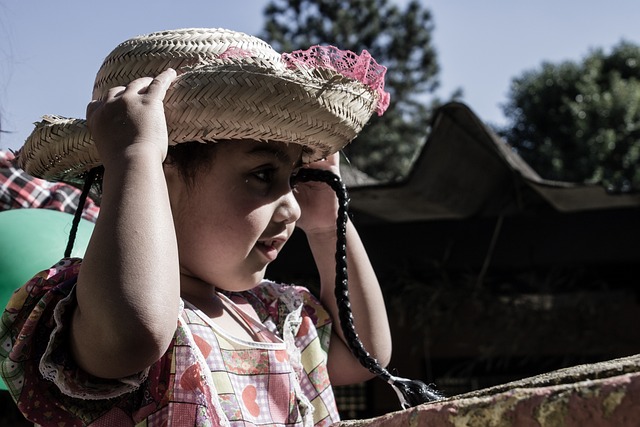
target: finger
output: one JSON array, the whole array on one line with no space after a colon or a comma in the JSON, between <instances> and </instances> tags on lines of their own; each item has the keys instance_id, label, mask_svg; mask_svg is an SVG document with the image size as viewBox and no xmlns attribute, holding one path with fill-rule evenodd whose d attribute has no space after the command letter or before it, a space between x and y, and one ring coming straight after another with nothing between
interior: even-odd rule
<instances>
[{"instance_id":1,"label":"finger","mask_svg":"<svg viewBox=\"0 0 640 427\"><path fill-rule=\"evenodd\" d=\"M156 95L162 98L164 98L167 90L171 84L175 79L177 75L176 71L174 69L170 68L161 73L152 80L147 89L147 93L151 95Z\"/></svg>"},{"instance_id":2,"label":"finger","mask_svg":"<svg viewBox=\"0 0 640 427\"><path fill-rule=\"evenodd\" d=\"M93 100L88 103L86 110L86 115L87 121L88 123L91 119L94 113L103 103L103 101L99 100Z\"/></svg>"},{"instance_id":3,"label":"finger","mask_svg":"<svg viewBox=\"0 0 640 427\"><path fill-rule=\"evenodd\" d=\"M101 100L105 100L114 98L122 95L126 89L124 86L117 86L108 90L106 96L99 99Z\"/></svg>"},{"instance_id":4,"label":"finger","mask_svg":"<svg viewBox=\"0 0 640 427\"><path fill-rule=\"evenodd\" d=\"M338 165L340 160L340 153L338 152L335 153L329 156L325 159L327 162L329 164L333 166Z\"/></svg>"},{"instance_id":5,"label":"finger","mask_svg":"<svg viewBox=\"0 0 640 427\"><path fill-rule=\"evenodd\" d=\"M125 90L123 94L133 94L138 95L136 94L146 93L147 88L151 83L153 79L150 77L143 77L132 81L127 85Z\"/></svg>"},{"instance_id":6,"label":"finger","mask_svg":"<svg viewBox=\"0 0 640 427\"><path fill-rule=\"evenodd\" d=\"M321 158L323 159L316 160L310 163L307 163L301 166L304 168L313 168L320 164L326 160L326 158Z\"/></svg>"},{"instance_id":7,"label":"finger","mask_svg":"<svg viewBox=\"0 0 640 427\"><path fill-rule=\"evenodd\" d=\"M331 168L332 164L326 159L328 158L324 158L305 165L306 168L319 169L327 170Z\"/></svg>"}]
</instances>

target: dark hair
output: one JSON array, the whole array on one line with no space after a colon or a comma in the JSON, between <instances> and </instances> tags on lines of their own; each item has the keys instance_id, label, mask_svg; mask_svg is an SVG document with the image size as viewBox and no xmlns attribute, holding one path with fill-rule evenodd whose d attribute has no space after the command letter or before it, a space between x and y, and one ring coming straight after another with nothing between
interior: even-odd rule
<instances>
[{"instance_id":1,"label":"dark hair","mask_svg":"<svg viewBox=\"0 0 640 427\"><path fill-rule=\"evenodd\" d=\"M215 154L217 143L186 142L169 146L165 163L176 168L183 179L190 186L195 185L197 175L202 170L210 166L214 158Z\"/></svg>"}]
</instances>

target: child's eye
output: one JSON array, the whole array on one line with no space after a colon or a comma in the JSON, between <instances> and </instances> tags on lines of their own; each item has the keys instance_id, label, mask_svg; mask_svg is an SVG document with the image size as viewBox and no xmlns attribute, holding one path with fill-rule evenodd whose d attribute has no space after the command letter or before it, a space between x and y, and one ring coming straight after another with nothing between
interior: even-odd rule
<instances>
[{"instance_id":1,"label":"child's eye","mask_svg":"<svg viewBox=\"0 0 640 427\"><path fill-rule=\"evenodd\" d=\"M275 171L274 169L262 169L264 170L260 170L253 173L253 176L259 180L260 181L266 183L270 183L273 179L273 178Z\"/></svg>"}]
</instances>

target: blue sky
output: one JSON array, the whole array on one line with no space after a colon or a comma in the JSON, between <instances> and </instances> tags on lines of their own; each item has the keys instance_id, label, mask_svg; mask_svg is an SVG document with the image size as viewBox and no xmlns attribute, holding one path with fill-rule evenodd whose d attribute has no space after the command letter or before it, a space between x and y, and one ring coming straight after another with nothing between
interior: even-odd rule
<instances>
[{"instance_id":1,"label":"blue sky","mask_svg":"<svg viewBox=\"0 0 640 427\"><path fill-rule=\"evenodd\" d=\"M118 43L136 35L164 29L190 27L223 27L255 34L262 30L265 0L204 1L194 0L127 0L94 1L72 0L58 2L35 0L0 0L0 108L3 129L11 132L0 136L0 148L18 148L33 128L31 124L47 113L82 118L89 100L94 77L102 60ZM441 88L437 94L445 98L456 88L463 88L465 102L487 123L504 124L500 106L505 100L511 79L547 61L579 60L593 48L609 49L623 39L640 44L640 0L615 0L609 1L581 0L425 0L424 4L433 12L435 25L434 44L439 54Z\"/></svg>"}]
</instances>

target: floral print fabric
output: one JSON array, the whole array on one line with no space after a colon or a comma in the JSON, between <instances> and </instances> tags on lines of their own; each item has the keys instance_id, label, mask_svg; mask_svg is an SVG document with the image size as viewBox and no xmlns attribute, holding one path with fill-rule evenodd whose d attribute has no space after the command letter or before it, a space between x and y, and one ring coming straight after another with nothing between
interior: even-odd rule
<instances>
[{"instance_id":1,"label":"floral print fabric","mask_svg":"<svg viewBox=\"0 0 640 427\"><path fill-rule=\"evenodd\" d=\"M228 335L196 308L186 303L181 311L173 341L163 357L143 373L118 380L106 380L93 377L78 368L67 350L66 334L75 299L74 289L81 261L77 259L66 259L50 269L43 271L14 293L2 316L0 327L0 372L19 408L26 417L38 425L90 426L254 426L325 426L339 420L326 368L331 322L326 311L306 289L265 281L252 290L238 294L251 303L265 326L281 338L283 342L267 343L243 341Z\"/></svg>"}]
</instances>

